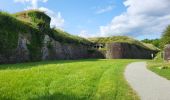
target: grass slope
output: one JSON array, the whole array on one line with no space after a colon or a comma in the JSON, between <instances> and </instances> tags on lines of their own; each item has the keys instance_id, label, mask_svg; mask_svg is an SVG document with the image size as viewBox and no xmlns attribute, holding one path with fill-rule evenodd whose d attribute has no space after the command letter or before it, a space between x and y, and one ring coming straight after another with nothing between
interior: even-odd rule
<instances>
[{"instance_id":1,"label":"grass slope","mask_svg":"<svg viewBox=\"0 0 170 100\"><path fill-rule=\"evenodd\" d=\"M51 18L43 12L38 10L26 10L28 11L19 12L12 15L15 16L17 19L30 23L37 25L36 24L42 23L50 25Z\"/></svg>"},{"instance_id":2,"label":"grass slope","mask_svg":"<svg viewBox=\"0 0 170 100\"><path fill-rule=\"evenodd\" d=\"M131 88L128 85L123 75L125 67L128 63L135 61L136 60L99 60L89 60L67 61L52 61L32 63L21 64L7 65L0 65L0 99L3 100L31 100L138 100L138 98Z\"/></svg>"},{"instance_id":3,"label":"grass slope","mask_svg":"<svg viewBox=\"0 0 170 100\"><path fill-rule=\"evenodd\" d=\"M163 77L168 78L166 79L170 80L170 63L163 61L162 57L161 59L161 54L159 53L155 59L156 60L149 61L148 64L148 69L149 69L154 72Z\"/></svg>"},{"instance_id":4,"label":"grass slope","mask_svg":"<svg viewBox=\"0 0 170 100\"><path fill-rule=\"evenodd\" d=\"M18 41L18 36L19 34L23 34L26 36L31 34L32 36L30 42L31 40L31 49L39 47L40 49L43 40L43 36L46 34L50 35L51 37L60 42L65 43L84 44L90 44L91 42L86 39L76 36L70 35L69 33L62 31L58 29L52 29L49 27L47 26L50 26L50 19L45 13L38 11L30 10L32 11L19 12L21 13L13 14L9 14L5 12L0 12L0 25L1 29L0 30L0 44L1 50L0 48L0 53L4 54L6 53L10 53L7 51L10 51L12 49L16 49ZM40 27L41 25L41 29ZM46 25L47 24L49 25Z\"/></svg>"},{"instance_id":5,"label":"grass slope","mask_svg":"<svg viewBox=\"0 0 170 100\"><path fill-rule=\"evenodd\" d=\"M91 43L93 43L88 40L84 38L78 36L72 35L66 32L59 29L50 29L50 32L48 32L48 35L57 41L60 41L62 43L72 43L77 44L90 45Z\"/></svg>"},{"instance_id":6,"label":"grass slope","mask_svg":"<svg viewBox=\"0 0 170 100\"><path fill-rule=\"evenodd\" d=\"M127 43L137 45L147 49L154 50L159 50L159 49L151 44L147 44L134 39L126 36L115 36L111 37L107 37L93 38L88 39L95 43L112 43L112 42Z\"/></svg>"},{"instance_id":7,"label":"grass slope","mask_svg":"<svg viewBox=\"0 0 170 100\"><path fill-rule=\"evenodd\" d=\"M41 46L42 39L41 36L40 31L35 28L30 24L19 20L14 17L13 16L9 14L4 12L0 12L0 28L1 26L0 33L0 54L3 54L5 56L9 56L12 51L10 50L16 49L18 44L18 38L19 34L24 34L25 36L29 36L29 34L31 34L31 38L30 43L28 46L29 50L32 51L36 51L41 50L39 49ZM35 53L31 52L31 55L36 57L37 55L38 57L38 53L37 52Z\"/></svg>"},{"instance_id":8,"label":"grass slope","mask_svg":"<svg viewBox=\"0 0 170 100\"><path fill-rule=\"evenodd\" d=\"M23 21L24 22L30 23L33 27L38 28L40 28L43 33L43 34L47 34L51 37L57 41L64 43L71 43L80 44L89 45L91 42L86 39L82 38L81 37L72 35L66 32L59 29L54 29L50 28L50 24L51 18L43 12L38 10L29 10L27 11L19 12L12 15L14 16L19 20Z\"/></svg>"}]
</instances>

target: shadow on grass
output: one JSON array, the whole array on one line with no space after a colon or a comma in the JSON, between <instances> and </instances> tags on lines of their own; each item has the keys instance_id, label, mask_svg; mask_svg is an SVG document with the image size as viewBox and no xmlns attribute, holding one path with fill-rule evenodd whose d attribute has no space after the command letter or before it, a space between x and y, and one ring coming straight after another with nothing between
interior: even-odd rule
<instances>
[{"instance_id":1,"label":"shadow on grass","mask_svg":"<svg viewBox=\"0 0 170 100\"><path fill-rule=\"evenodd\" d=\"M33 62L24 63L12 64L4 64L0 65L0 70L11 69L9 70L16 69L25 69L29 68L38 67L42 65L55 64L63 64L74 63L78 62L76 63L83 62L87 62L91 61L91 62L100 60L98 59L81 59L79 60L61 60L47 61Z\"/></svg>"},{"instance_id":2,"label":"shadow on grass","mask_svg":"<svg viewBox=\"0 0 170 100\"><path fill-rule=\"evenodd\" d=\"M43 96L35 98L29 99L32 100L88 100L88 98L86 97L81 97L83 98L79 97L78 97L74 95L67 95L60 93L56 93L56 94L45 96Z\"/></svg>"}]
</instances>

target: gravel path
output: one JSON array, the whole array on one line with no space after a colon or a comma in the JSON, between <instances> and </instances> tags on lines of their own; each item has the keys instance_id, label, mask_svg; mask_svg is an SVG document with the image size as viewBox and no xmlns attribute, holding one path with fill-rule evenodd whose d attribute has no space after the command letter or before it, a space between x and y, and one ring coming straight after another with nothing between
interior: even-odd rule
<instances>
[{"instance_id":1,"label":"gravel path","mask_svg":"<svg viewBox=\"0 0 170 100\"><path fill-rule=\"evenodd\" d=\"M129 83L132 87L138 94L141 98L141 100L170 100L170 81L163 78L150 71L146 68L146 63L144 62L137 62L128 65L125 72L125 76Z\"/></svg>"}]
</instances>

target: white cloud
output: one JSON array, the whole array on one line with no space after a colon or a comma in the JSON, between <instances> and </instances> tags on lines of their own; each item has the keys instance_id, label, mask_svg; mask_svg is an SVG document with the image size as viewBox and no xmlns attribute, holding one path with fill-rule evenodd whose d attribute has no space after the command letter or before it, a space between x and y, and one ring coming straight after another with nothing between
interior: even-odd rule
<instances>
[{"instance_id":1,"label":"white cloud","mask_svg":"<svg viewBox=\"0 0 170 100\"><path fill-rule=\"evenodd\" d=\"M98 10L97 12L96 10L96 14L101 14L107 12L112 11L114 7L113 5L110 5L106 7Z\"/></svg>"},{"instance_id":2,"label":"white cloud","mask_svg":"<svg viewBox=\"0 0 170 100\"><path fill-rule=\"evenodd\" d=\"M32 5L30 6L26 6L28 7L24 10L34 9L38 9L45 12L47 15L51 17L51 24L50 22L51 27L59 28L62 29L64 25L65 20L63 19L60 12L55 13L55 12L47 8L43 7L38 7L38 2L42 2L45 3L49 0L14 0L14 2L18 3L16 2L23 3L29 3Z\"/></svg>"},{"instance_id":3,"label":"white cloud","mask_svg":"<svg viewBox=\"0 0 170 100\"><path fill-rule=\"evenodd\" d=\"M38 2L44 2L44 3L48 1L49 0L14 0L14 2L26 3L30 3L32 5L28 7L26 8L28 9L37 9L38 7Z\"/></svg>"},{"instance_id":4,"label":"white cloud","mask_svg":"<svg viewBox=\"0 0 170 100\"><path fill-rule=\"evenodd\" d=\"M93 34L89 34L89 32L85 30L82 30L79 34L78 36L86 38L95 37L97 36Z\"/></svg>"},{"instance_id":5,"label":"white cloud","mask_svg":"<svg viewBox=\"0 0 170 100\"><path fill-rule=\"evenodd\" d=\"M50 22L51 27L54 27L62 29L64 25L65 20L63 19L60 12L56 13L51 10L48 9L43 7L40 7L39 10L43 11L48 15L51 17L51 24Z\"/></svg>"},{"instance_id":6,"label":"white cloud","mask_svg":"<svg viewBox=\"0 0 170 100\"><path fill-rule=\"evenodd\" d=\"M160 35L167 25L170 24L170 8L169 10L170 5L170 1L168 0L126 0L123 4L127 7L127 11L118 16L114 17L110 23L108 25L104 26L100 26L100 36L104 36L123 35L127 35L135 37L138 37L142 35L149 35L153 36L154 35L152 34L161 36Z\"/></svg>"}]
</instances>

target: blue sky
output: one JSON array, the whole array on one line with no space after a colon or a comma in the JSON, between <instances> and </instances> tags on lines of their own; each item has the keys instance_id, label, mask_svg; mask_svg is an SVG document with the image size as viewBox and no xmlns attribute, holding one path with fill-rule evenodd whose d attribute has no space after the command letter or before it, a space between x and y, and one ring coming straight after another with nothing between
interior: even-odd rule
<instances>
[{"instance_id":1,"label":"blue sky","mask_svg":"<svg viewBox=\"0 0 170 100\"><path fill-rule=\"evenodd\" d=\"M170 19L170 14L168 8L170 4L169 0L142 0L144 1L138 0L102 0L104 1L98 0L5 0L1 0L0 3L0 9L8 12L13 13L25 10L26 9L32 9L34 8L43 10L47 12L48 15L52 17L52 25L56 27L61 28L66 31L72 34L81 36L85 37L104 36L124 35L131 36L138 39L151 38L158 38L162 35L161 34L165 28L170 22L168 19ZM151 6L153 5L158 5L157 4L165 5L163 6L155 8Z\"/></svg>"},{"instance_id":2,"label":"blue sky","mask_svg":"<svg viewBox=\"0 0 170 100\"><path fill-rule=\"evenodd\" d=\"M64 28L65 30L70 32L73 34L77 34L81 31L83 30L87 30L91 33L93 34L97 32L100 25L105 25L115 16L121 13L124 9L121 3L117 2L116 1L112 2L109 0L105 0L105 2L99 2L99 0L59 0L53 1L51 0L47 6L50 9L54 9L55 12L60 11L62 15L62 16L65 20L65 24ZM109 5L115 6L114 7L111 11L107 12L104 14L96 14L97 11L104 8L108 6ZM117 6L116 8L116 4L122 6ZM119 1L121 0L116 0Z\"/></svg>"}]
</instances>

